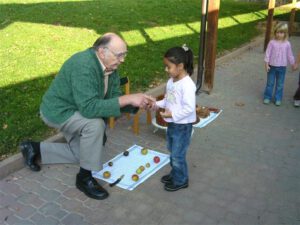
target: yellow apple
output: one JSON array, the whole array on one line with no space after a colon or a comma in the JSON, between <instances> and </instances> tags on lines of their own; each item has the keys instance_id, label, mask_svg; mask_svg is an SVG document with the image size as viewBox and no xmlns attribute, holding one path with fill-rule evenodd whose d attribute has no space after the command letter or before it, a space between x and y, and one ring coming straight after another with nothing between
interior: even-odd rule
<instances>
[{"instance_id":1,"label":"yellow apple","mask_svg":"<svg viewBox=\"0 0 300 225\"><path fill-rule=\"evenodd\" d=\"M148 151L148 149L144 148L141 149L141 154L146 155L147 155Z\"/></svg>"},{"instance_id":2,"label":"yellow apple","mask_svg":"<svg viewBox=\"0 0 300 225\"><path fill-rule=\"evenodd\" d=\"M142 172L146 169L145 168L144 166L140 166L139 168Z\"/></svg>"},{"instance_id":3,"label":"yellow apple","mask_svg":"<svg viewBox=\"0 0 300 225\"><path fill-rule=\"evenodd\" d=\"M106 171L103 173L103 177L107 179L108 178L112 175L111 174L109 171Z\"/></svg>"},{"instance_id":4,"label":"yellow apple","mask_svg":"<svg viewBox=\"0 0 300 225\"><path fill-rule=\"evenodd\" d=\"M133 174L132 177L133 182L134 181L138 181L139 180L139 176L137 174Z\"/></svg>"}]
</instances>

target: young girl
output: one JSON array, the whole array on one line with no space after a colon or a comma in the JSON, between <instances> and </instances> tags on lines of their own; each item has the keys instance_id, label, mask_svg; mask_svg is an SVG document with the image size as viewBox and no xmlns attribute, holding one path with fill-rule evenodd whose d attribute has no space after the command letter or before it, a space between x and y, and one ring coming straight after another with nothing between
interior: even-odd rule
<instances>
[{"instance_id":1,"label":"young girl","mask_svg":"<svg viewBox=\"0 0 300 225\"><path fill-rule=\"evenodd\" d=\"M176 191L182 188L188 188L188 168L186 160L186 153L190 142L192 130L192 123L196 121L196 110L195 112L196 99L195 95L196 87L193 81L190 77L193 72L193 52L185 45L182 47L175 47L170 49L165 53L164 58L165 69L170 78L167 83L166 88L166 93L164 99L156 102L155 104L156 108L163 108L166 110L160 113L167 123L167 147L170 152L170 164L172 168L170 173L161 178L161 182L165 184L164 189L167 191Z\"/></svg>"},{"instance_id":2,"label":"young girl","mask_svg":"<svg viewBox=\"0 0 300 225\"><path fill-rule=\"evenodd\" d=\"M298 88L295 93L294 98L294 106L296 107L300 107L300 71L299 74ZM295 71L298 67L300 63L300 51L298 54L297 60L295 64L293 69L295 69Z\"/></svg>"},{"instance_id":3,"label":"young girl","mask_svg":"<svg viewBox=\"0 0 300 225\"><path fill-rule=\"evenodd\" d=\"M276 106L280 106L282 101L284 81L285 77L286 69L288 61L292 66L295 62L290 43L287 39L288 39L288 28L287 24L283 23L278 23L274 29L274 39L269 42L265 55L264 62L265 60L265 66L267 73L267 82L266 87L264 93L264 104L269 104L272 99L274 86L275 84L275 91L274 98Z\"/></svg>"}]
</instances>

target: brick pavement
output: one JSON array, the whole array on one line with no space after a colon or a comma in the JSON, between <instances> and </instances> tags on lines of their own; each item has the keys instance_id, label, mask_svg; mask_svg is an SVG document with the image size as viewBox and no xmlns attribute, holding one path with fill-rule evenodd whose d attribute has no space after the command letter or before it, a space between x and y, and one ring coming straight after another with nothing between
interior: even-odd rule
<instances>
[{"instance_id":1,"label":"brick pavement","mask_svg":"<svg viewBox=\"0 0 300 225\"><path fill-rule=\"evenodd\" d=\"M264 88L266 77L263 67L262 43L216 66L215 87L213 93L209 95L202 94L197 98L198 104L214 106L224 110L218 119L204 128L195 130L188 156L190 176L190 188L173 193L165 192L159 178L170 170L167 165L133 191L128 191L115 187L111 188L105 183L100 181L111 195L107 200L99 201L90 199L76 189L74 183L78 165L59 165L43 166L42 171L35 173L24 168L11 174L0 181L0 224L28 224L47 225L56 224L75 225L94 224L113 225L122 224L126 225L211 224L243 224L248 225L259 224L300 224L300 169L299 165L300 155L300 109L292 107L292 97L297 85L297 72L288 71L286 79L283 103L281 107L262 105L262 92ZM145 118L141 118L141 131L139 136L133 135L130 129L132 121L122 118L117 121L116 128L108 131L109 140L104 155L105 161L134 144L140 145L166 152L164 132L153 133L153 127L145 124ZM295 51L300 49L299 36L291 38Z\"/></svg>"}]
</instances>

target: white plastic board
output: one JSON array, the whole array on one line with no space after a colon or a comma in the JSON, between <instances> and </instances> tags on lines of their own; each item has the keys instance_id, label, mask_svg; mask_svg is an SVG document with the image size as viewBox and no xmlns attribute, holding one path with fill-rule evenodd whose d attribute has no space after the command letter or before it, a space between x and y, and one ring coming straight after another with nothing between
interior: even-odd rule
<instances>
[{"instance_id":1,"label":"white plastic board","mask_svg":"<svg viewBox=\"0 0 300 225\"><path fill-rule=\"evenodd\" d=\"M124 178L115 186L128 190L132 190L142 183L164 166L170 162L169 155L152 150L148 149L148 154L145 155L141 154L141 149L144 147L136 145L132 145L128 150L129 154L128 156L124 156L122 152L114 157L114 158L103 164L103 168L100 172L93 171L92 173L93 177L103 180L109 183L113 183L115 181L124 174ZM144 166L145 170L140 174L138 174L139 180L134 182L132 179L132 175L137 174L136 171L140 166ZM104 171L108 171L111 173L111 177L107 179L103 177ZM160 163L155 163L153 159L157 155L160 159ZM149 168L145 167L146 163L151 163ZM108 165L109 162L113 162L113 166Z\"/></svg>"}]
</instances>

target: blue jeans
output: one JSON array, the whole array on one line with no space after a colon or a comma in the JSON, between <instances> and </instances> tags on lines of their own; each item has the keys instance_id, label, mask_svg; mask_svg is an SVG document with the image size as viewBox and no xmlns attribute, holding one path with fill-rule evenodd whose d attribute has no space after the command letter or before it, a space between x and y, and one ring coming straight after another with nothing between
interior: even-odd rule
<instances>
[{"instance_id":1,"label":"blue jeans","mask_svg":"<svg viewBox=\"0 0 300 225\"><path fill-rule=\"evenodd\" d=\"M170 164L172 168L170 175L172 176L173 183L176 185L180 185L184 184L188 182L188 168L186 160L186 155L188 147L190 143L191 136L192 130L192 124L182 124L168 123L167 136L167 147L170 152Z\"/></svg>"},{"instance_id":2,"label":"blue jeans","mask_svg":"<svg viewBox=\"0 0 300 225\"><path fill-rule=\"evenodd\" d=\"M274 86L275 84L275 89L274 100L277 101L282 101L284 83L286 70L286 67L282 66L280 67L270 66L270 69L267 75L267 82L264 94L264 99L272 100Z\"/></svg>"}]
</instances>

